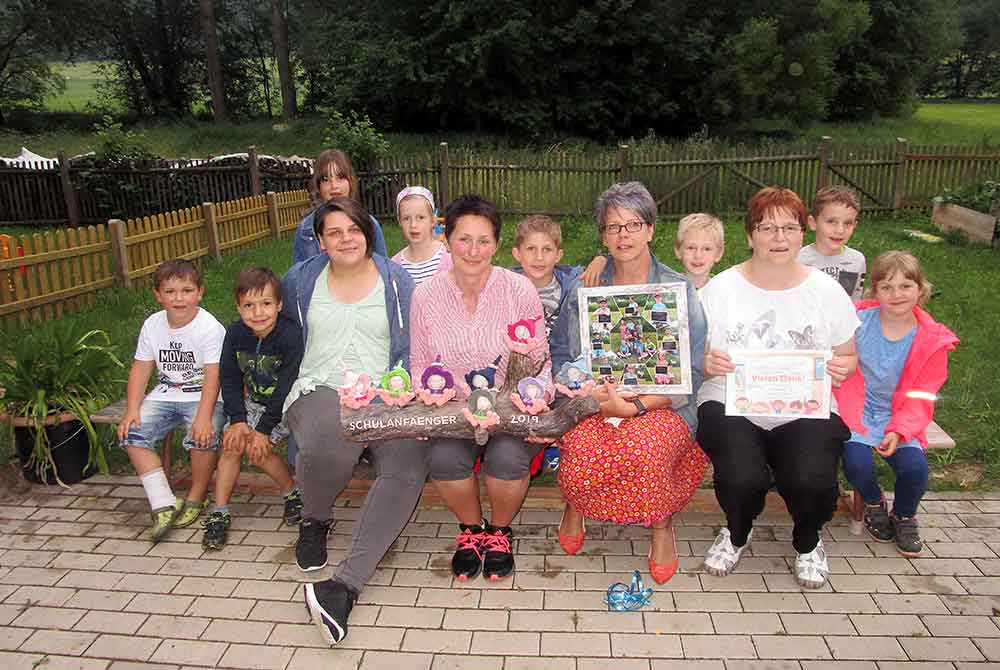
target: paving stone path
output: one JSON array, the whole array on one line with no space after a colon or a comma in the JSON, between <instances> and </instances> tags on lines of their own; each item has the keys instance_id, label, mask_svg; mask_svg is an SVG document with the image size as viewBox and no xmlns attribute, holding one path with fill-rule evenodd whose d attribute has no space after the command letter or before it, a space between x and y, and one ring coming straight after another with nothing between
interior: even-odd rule
<instances>
[{"instance_id":1,"label":"paving stone path","mask_svg":"<svg viewBox=\"0 0 1000 670\"><path fill-rule=\"evenodd\" d=\"M575 557L564 556L554 537L559 514L552 496L533 497L515 522L517 575L507 582L454 583L448 568L456 526L447 510L421 505L351 615L349 636L338 648L329 649L309 621L301 597L302 574L294 564L295 530L281 526L281 502L275 495L238 494L228 548L208 554L200 547L200 528L175 531L156 547L140 537L149 521L144 493L134 477L96 477L69 490L39 486L23 498L0 503L0 670L242 668L269 670L327 669L394 670L667 670L1000 670L1000 493L930 493L919 511L927 546L921 559L902 559L892 547L851 535L843 515L831 522L824 535L833 574L821 591L803 591L791 576L790 520L777 505L770 505L736 574L720 579L700 571L701 558L722 519L707 490L676 520L682 570L664 587L656 588L650 607L635 613L607 612L601 600L610 583L628 580L632 569L646 570L647 530L589 523L585 548ZM331 561L336 561L346 545L357 513L358 494L339 500L330 537Z\"/></svg>"}]
</instances>

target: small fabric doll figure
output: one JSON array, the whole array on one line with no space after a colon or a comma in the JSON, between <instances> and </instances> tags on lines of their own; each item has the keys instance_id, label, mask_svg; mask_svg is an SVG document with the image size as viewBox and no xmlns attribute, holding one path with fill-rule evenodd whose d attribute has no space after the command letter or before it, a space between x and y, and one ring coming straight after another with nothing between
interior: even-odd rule
<instances>
[{"instance_id":1,"label":"small fabric doll figure","mask_svg":"<svg viewBox=\"0 0 1000 670\"><path fill-rule=\"evenodd\" d=\"M454 380L453 375L444 367L439 354L433 364L425 368L421 376L421 389L416 396L427 405L442 405L455 397Z\"/></svg>"},{"instance_id":2,"label":"small fabric doll figure","mask_svg":"<svg viewBox=\"0 0 1000 670\"><path fill-rule=\"evenodd\" d=\"M495 360L489 365L484 368L472 370L465 375L465 379L470 391L481 389L495 389L495 376L502 357L498 355Z\"/></svg>"},{"instance_id":3,"label":"small fabric doll figure","mask_svg":"<svg viewBox=\"0 0 1000 670\"><path fill-rule=\"evenodd\" d=\"M521 411L533 415L549 409L545 397L546 394L544 382L538 378L532 377L525 377L518 382L518 392L511 392L511 402Z\"/></svg>"},{"instance_id":4,"label":"small fabric doll figure","mask_svg":"<svg viewBox=\"0 0 1000 670\"><path fill-rule=\"evenodd\" d=\"M368 405L376 395L371 375L367 373L357 374L348 370L344 375L344 385L338 388L341 404L352 409L357 409Z\"/></svg>"},{"instance_id":5,"label":"small fabric doll figure","mask_svg":"<svg viewBox=\"0 0 1000 670\"><path fill-rule=\"evenodd\" d=\"M537 331L536 325L543 317L539 316L532 319L524 319L508 325L506 339L511 351L527 355L540 346L545 340L544 331L541 338L535 336Z\"/></svg>"},{"instance_id":6,"label":"small fabric doll figure","mask_svg":"<svg viewBox=\"0 0 1000 670\"><path fill-rule=\"evenodd\" d=\"M463 409L463 414L473 427L485 429L500 422L500 417L494 410L496 399L495 393L491 390L485 389L475 389L470 395L467 402L467 407Z\"/></svg>"},{"instance_id":7,"label":"small fabric doll figure","mask_svg":"<svg viewBox=\"0 0 1000 670\"><path fill-rule=\"evenodd\" d=\"M400 407L404 406L416 396L412 391L411 379L409 373L402 365L402 361L399 361L396 366L385 373L382 377L380 387L376 391L377 395L385 404Z\"/></svg>"},{"instance_id":8,"label":"small fabric doll figure","mask_svg":"<svg viewBox=\"0 0 1000 670\"><path fill-rule=\"evenodd\" d=\"M595 385L591 372L588 368L586 358L582 356L575 360L564 363L555 376L555 389L564 395L571 397L589 394Z\"/></svg>"}]
</instances>

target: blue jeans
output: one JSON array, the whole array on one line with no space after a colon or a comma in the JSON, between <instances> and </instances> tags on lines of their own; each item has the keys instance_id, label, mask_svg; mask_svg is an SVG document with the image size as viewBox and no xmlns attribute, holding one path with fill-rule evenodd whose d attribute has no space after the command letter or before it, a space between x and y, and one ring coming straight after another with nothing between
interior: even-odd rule
<instances>
[{"instance_id":1,"label":"blue jeans","mask_svg":"<svg viewBox=\"0 0 1000 670\"><path fill-rule=\"evenodd\" d=\"M161 441L166 434L182 423L187 429L183 442L184 450L198 449L191 436L191 429L200 401L184 402L153 400L147 397L140 406L140 426L131 425L126 439L121 442L121 447L134 446L154 450L156 442ZM219 441L226 419L222 403L216 403L211 422L216 431L208 450L218 450Z\"/></svg>"},{"instance_id":2,"label":"blue jeans","mask_svg":"<svg viewBox=\"0 0 1000 670\"><path fill-rule=\"evenodd\" d=\"M927 487L929 472L928 466L923 449L910 447L899 448L892 456L885 459L896 475L895 494L892 513L898 518L909 518L915 516L918 505ZM873 454L877 453L872 447L858 442L847 442L844 446L842 457L844 473L854 489L860 493L867 504L875 504L882 500L882 492L876 480Z\"/></svg>"}]
</instances>

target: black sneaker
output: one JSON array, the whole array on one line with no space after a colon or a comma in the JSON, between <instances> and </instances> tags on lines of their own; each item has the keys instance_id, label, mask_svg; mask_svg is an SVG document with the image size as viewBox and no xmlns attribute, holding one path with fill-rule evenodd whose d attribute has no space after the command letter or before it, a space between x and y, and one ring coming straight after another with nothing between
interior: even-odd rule
<instances>
[{"instance_id":1,"label":"black sneaker","mask_svg":"<svg viewBox=\"0 0 1000 670\"><path fill-rule=\"evenodd\" d=\"M347 621L350 613L358 597L358 593L342 582L334 579L304 585L304 593L306 604L312 619L331 646L336 644L343 640L347 633Z\"/></svg>"},{"instance_id":2,"label":"black sneaker","mask_svg":"<svg viewBox=\"0 0 1000 670\"><path fill-rule=\"evenodd\" d=\"M891 542L894 536L893 527L887 509L884 497L878 504L869 504L865 503L864 518L864 524L867 531L872 538L879 542Z\"/></svg>"},{"instance_id":3,"label":"black sneaker","mask_svg":"<svg viewBox=\"0 0 1000 670\"><path fill-rule=\"evenodd\" d=\"M457 579L463 581L475 578L479 573L482 567L482 556L481 549L484 536L483 527L479 525L470 525L460 524L460 534L456 537L457 549L452 560L452 570Z\"/></svg>"},{"instance_id":4,"label":"black sneaker","mask_svg":"<svg viewBox=\"0 0 1000 670\"><path fill-rule=\"evenodd\" d=\"M498 581L509 576L514 572L515 564L511 546L512 532L510 527L498 527L487 525L484 535L483 546L485 550L483 562L483 576L491 581Z\"/></svg>"},{"instance_id":5,"label":"black sneaker","mask_svg":"<svg viewBox=\"0 0 1000 670\"><path fill-rule=\"evenodd\" d=\"M300 570L307 572L322 569L327 565L328 561L326 542L329 529L331 524L330 520L321 521L303 518L299 527L299 537L295 547L296 562Z\"/></svg>"},{"instance_id":6,"label":"black sneaker","mask_svg":"<svg viewBox=\"0 0 1000 670\"><path fill-rule=\"evenodd\" d=\"M284 505L283 520L286 525L296 525L300 523L302 519L302 514L303 505L301 493L297 488L284 497Z\"/></svg>"},{"instance_id":7,"label":"black sneaker","mask_svg":"<svg viewBox=\"0 0 1000 670\"><path fill-rule=\"evenodd\" d=\"M207 550L220 550L227 544L228 532L231 521L230 513L226 512L213 511L202 523L202 527L204 531L202 542L203 548Z\"/></svg>"},{"instance_id":8,"label":"black sneaker","mask_svg":"<svg viewBox=\"0 0 1000 670\"><path fill-rule=\"evenodd\" d=\"M901 555L908 557L916 557L920 556L923 546L923 542L919 535L919 529L917 521L914 517L900 519L893 517L893 523L896 548Z\"/></svg>"}]
</instances>

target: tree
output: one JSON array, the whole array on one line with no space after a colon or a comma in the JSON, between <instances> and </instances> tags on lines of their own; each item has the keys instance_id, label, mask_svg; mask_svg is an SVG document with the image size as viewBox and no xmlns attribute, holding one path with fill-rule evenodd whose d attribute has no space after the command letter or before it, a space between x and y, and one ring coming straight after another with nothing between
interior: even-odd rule
<instances>
[{"instance_id":1,"label":"tree","mask_svg":"<svg viewBox=\"0 0 1000 670\"><path fill-rule=\"evenodd\" d=\"M222 69L220 61L214 4L213 0L199 0L199 13L202 32L205 40L206 65L208 84L212 99L213 115L216 121L226 120L228 115L225 97L225 89Z\"/></svg>"},{"instance_id":2,"label":"tree","mask_svg":"<svg viewBox=\"0 0 1000 670\"><path fill-rule=\"evenodd\" d=\"M923 93L958 98L1000 95L1000 4L993 0L960 0L958 9L962 42L942 60L928 75L921 88Z\"/></svg>"},{"instance_id":3,"label":"tree","mask_svg":"<svg viewBox=\"0 0 1000 670\"><path fill-rule=\"evenodd\" d=\"M289 30L283 0L271 0L272 41L278 69L282 100L282 119L289 120L297 115L296 95L294 75L290 62L289 47Z\"/></svg>"},{"instance_id":4,"label":"tree","mask_svg":"<svg viewBox=\"0 0 1000 670\"><path fill-rule=\"evenodd\" d=\"M73 35L70 19L80 8L76 0L6 0L0 3L0 125L4 124L6 116L9 112L21 109L41 110L45 98L64 89L66 81L50 68L49 59L61 49L52 40L52 35ZM61 44L64 49L72 45L73 40L69 39Z\"/></svg>"}]
</instances>

